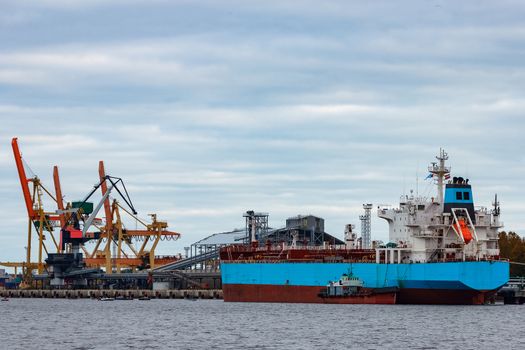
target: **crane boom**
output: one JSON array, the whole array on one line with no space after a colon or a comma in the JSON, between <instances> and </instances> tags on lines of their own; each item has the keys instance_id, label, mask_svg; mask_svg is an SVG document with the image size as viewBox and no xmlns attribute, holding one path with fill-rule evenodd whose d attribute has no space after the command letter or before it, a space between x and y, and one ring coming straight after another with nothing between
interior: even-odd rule
<instances>
[{"instance_id":1,"label":"crane boom","mask_svg":"<svg viewBox=\"0 0 525 350\"><path fill-rule=\"evenodd\" d=\"M61 227L62 227L66 224L65 216L63 213L64 207L63 203L63 199L60 181L59 175L58 168L57 166L54 166L53 171L53 176L55 191L57 204L57 208L58 208L60 213L59 216Z\"/></svg>"},{"instance_id":2,"label":"crane boom","mask_svg":"<svg viewBox=\"0 0 525 350\"><path fill-rule=\"evenodd\" d=\"M96 216L104 203L108 199L109 195L114 187L113 183L107 190L101 200L95 208L84 224L82 235L83 236L85 236L87 231L91 225ZM103 184L106 182L102 182Z\"/></svg>"},{"instance_id":3,"label":"crane boom","mask_svg":"<svg viewBox=\"0 0 525 350\"><path fill-rule=\"evenodd\" d=\"M106 223L106 232L110 232L110 231L112 227L112 220L111 207L109 202L109 198L106 197L106 199L104 202L104 207ZM99 176L101 183L101 188L102 194L104 197L107 191L107 185L105 181L104 180L106 176L105 172L104 163L103 161L99 161Z\"/></svg>"},{"instance_id":4,"label":"crane boom","mask_svg":"<svg viewBox=\"0 0 525 350\"><path fill-rule=\"evenodd\" d=\"M18 172L21 185L26 206L29 218L32 219L37 219L37 215L35 213L33 209L33 203L30 192L28 184L29 181L26 176L25 170L23 164L21 155L16 136L12 140L12 147L15 160Z\"/></svg>"}]
</instances>

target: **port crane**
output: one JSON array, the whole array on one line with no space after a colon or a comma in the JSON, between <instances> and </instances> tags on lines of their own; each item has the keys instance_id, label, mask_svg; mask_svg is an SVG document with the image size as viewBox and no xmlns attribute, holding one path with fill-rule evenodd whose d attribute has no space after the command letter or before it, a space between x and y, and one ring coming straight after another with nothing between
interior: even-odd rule
<instances>
[{"instance_id":1,"label":"port crane","mask_svg":"<svg viewBox=\"0 0 525 350\"><path fill-rule=\"evenodd\" d=\"M159 221L156 214L150 214L151 223L147 223L139 218L134 210L130 211L123 207L115 198L110 204L110 200L107 196L104 200L105 224L101 229L101 235L95 243L94 249L90 252L86 252L86 265L91 267L104 266L106 273L119 272L124 268L129 268L133 270L147 268L152 269L156 267L177 261L181 257L173 256L155 256L155 250L160 241L169 240L176 240L180 238L180 233L167 230L168 222ZM123 214L128 216L143 227L142 229L128 229L124 227L122 218ZM101 180L106 177L104 162L99 161L99 176ZM100 188L103 196L107 195L108 187L103 180ZM134 242L140 242L140 247L135 247ZM113 257L111 250L112 244L114 252ZM98 249L103 246L103 250Z\"/></svg>"},{"instance_id":2,"label":"port crane","mask_svg":"<svg viewBox=\"0 0 525 350\"><path fill-rule=\"evenodd\" d=\"M45 195L57 202L57 198L45 187L36 175L30 178L27 177L17 138L13 138L11 143L27 212L28 218L28 227L26 253L26 258L24 262L20 263L1 263L5 266L18 268L21 267L23 271L24 282L31 282L31 271L36 268L40 275L44 270L43 253L48 254L53 247L57 251L61 251L53 232L55 228L60 227L60 223L64 220L64 215L58 215L54 212L45 211L43 203ZM38 238L38 261L34 263L31 259L32 251L33 231ZM54 170L54 176L55 188L58 189L60 196L60 182L58 173L58 169L55 165ZM46 235L52 238L52 242L50 248L46 243ZM63 198L60 197L60 203Z\"/></svg>"},{"instance_id":3,"label":"port crane","mask_svg":"<svg viewBox=\"0 0 525 350\"><path fill-rule=\"evenodd\" d=\"M65 277L76 276L72 279L74 285L80 286L86 284L85 276L99 271L99 269L87 269L80 248L84 244L89 241L100 237L100 232L87 232L94 222L104 202L109 196L112 190L116 190L121 197L133 213L136 213L123 181L122 179L106 175L89 193L78 205L73 205L73 209L68 205L68 209L56 211L63 215L68 214L67 218L60 231L60 249L61 253L50 253L46 259L47 267L47 274L50 279L51 286L58 287L65 286ZM92 203L88 201L102 184L108 181L110 185L106 192L94 209ZM118 188L122 186L122 190Z\"/></svg>"},{"instance_id":4,"label":"port crane","mask_svg":"<svg viewBox=\"0 0 525 350\"><path fill-rule=\"evenodd\" d=\"M151 214L151 222L139 219L124 186L115 186L123 180L106 175L103 162L99 161L99 182L83 201L64 203L58 167L53 166L54 193L47 189L36 174L28 179L18 141L16 137L12 139L12 147L28 218L26 256L24 262L0 262L2 266L13 267L16 271L22 267L23 279L26 285L31 285L33 271L37 270L40 275L47 270L43 255L69 253L77 248L83 252L85 265L94 268L104 268L106 273L119 272L126 267L134 271L138 269L150 269L180 260L181 256L156 256L155 251L160 241L169 240L178 240L180 233L166 230L169 223L157 220L156 214ZM129 230L125 228L122 218L123 214L129 216L142 226L142 229ZM92 203L87 201L100 187L102 198L95 212ZM33 241L37 237L38 258L36 262L32 261ZM56 204L56 211L44 210L44 203L50 200ZM114 189L119 193L122 201L126 204L127 209L118 201L109 195ZM102 207L104 207L105 222L95 216ZM95 248L90 251L87 242L95 242ZM60 229L60 240L55 235L55 229ZM140 242L140 247L136 248L133 241ZM95 227L95 232L88 232L89 227ZM75 219L77 226L83 230L75 229Z\"/></svg>"}]
</instances>

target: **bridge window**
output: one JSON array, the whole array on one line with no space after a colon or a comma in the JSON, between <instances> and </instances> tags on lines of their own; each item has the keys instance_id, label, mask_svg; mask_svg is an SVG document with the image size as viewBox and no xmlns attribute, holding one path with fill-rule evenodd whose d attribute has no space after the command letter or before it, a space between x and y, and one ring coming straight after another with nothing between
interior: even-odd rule
<instances>
[{"instance_id":1,"label":"bridge window","mask_svg":"<svg viewBox=\"0 0 525 350\"><path fill-rule=\"evenodd\" d=\"M425 210L425 205L418 205L418 210L422 211Z\"/></svg>"},{"instance_id":2,"label":"bridge window","mask_svg":"<svg viewBox=\"0 0 525 350\"><path fill-rule=\"evenodd\" d=\"M463 192L463 199L466 200L470 200L470 193L468 192Z\"/></svg>"},{"instance_id":3,"label":"bridge window","mask_svg":"<svg viewBox=\"0 0 525 350\"><path fill-rule=\"evenodd\" d=\"M462 200L462 193L460 192L456 192L456 200Z\"/></svg>"}]
</instances>

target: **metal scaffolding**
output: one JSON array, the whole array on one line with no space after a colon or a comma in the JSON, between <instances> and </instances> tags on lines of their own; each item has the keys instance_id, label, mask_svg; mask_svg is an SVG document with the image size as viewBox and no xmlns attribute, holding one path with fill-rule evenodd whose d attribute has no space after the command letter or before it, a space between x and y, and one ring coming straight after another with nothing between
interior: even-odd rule
<instances>
[{"instance_id":1,"label":"metal scaffolding","mask_svg":"<svg viewBox=\"0 0 525 350\"><path fill-rule=\"evenodd\" d=\"M372 204L363 204L363 209L365 210L365 214L360 216L361 224L361 233L362 245L362 249L370 249L371 247L371 214Z\"/></svg>"},{"instance_id":2,"label":"metal scaffolding","mask_svg":"<svg viewBox=\"0 0 525 350\"><path fill-rule=\"evenodd\" d=\"M269 213L255 212L251 210L246 212L243 216L246 220L246 243L251 242L256 242L261 240L267 234L268 230L268 219Z\"/></svg>"}]
</instances>

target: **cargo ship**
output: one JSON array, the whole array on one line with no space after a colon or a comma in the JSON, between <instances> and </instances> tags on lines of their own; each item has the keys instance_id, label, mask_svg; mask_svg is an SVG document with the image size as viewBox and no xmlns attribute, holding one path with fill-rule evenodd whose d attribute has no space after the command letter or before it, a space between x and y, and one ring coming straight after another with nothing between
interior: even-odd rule
<instances>
[{"instance_id":1,"label":"cargo ship","mask_svg":"<svg viewBox=\"0 0 525 350\"><path fill-rule=\"evenodd\" d=\"M389 243L370 242L369 234L358 238L351 225L346 226L344 244L332 245L312 245L307 242L264 242L254 233L247 232L250 242L224 247L220 250L221 271L224 300L228 302L263 302L361 304L464 304L477 305L492 302L497 290L509 281L509 262L499 258L498 233L503 224L500 220L500 208L496 195L492 208L474 207L472 187L468 179L450 176L451 170L446 164L448 154L443 149L429 167L428 177L437 187L436 197L421 197L413 194L402 196L398 207L377 206L377 214L389 224Z\"/></svg>"}]
</instances>

